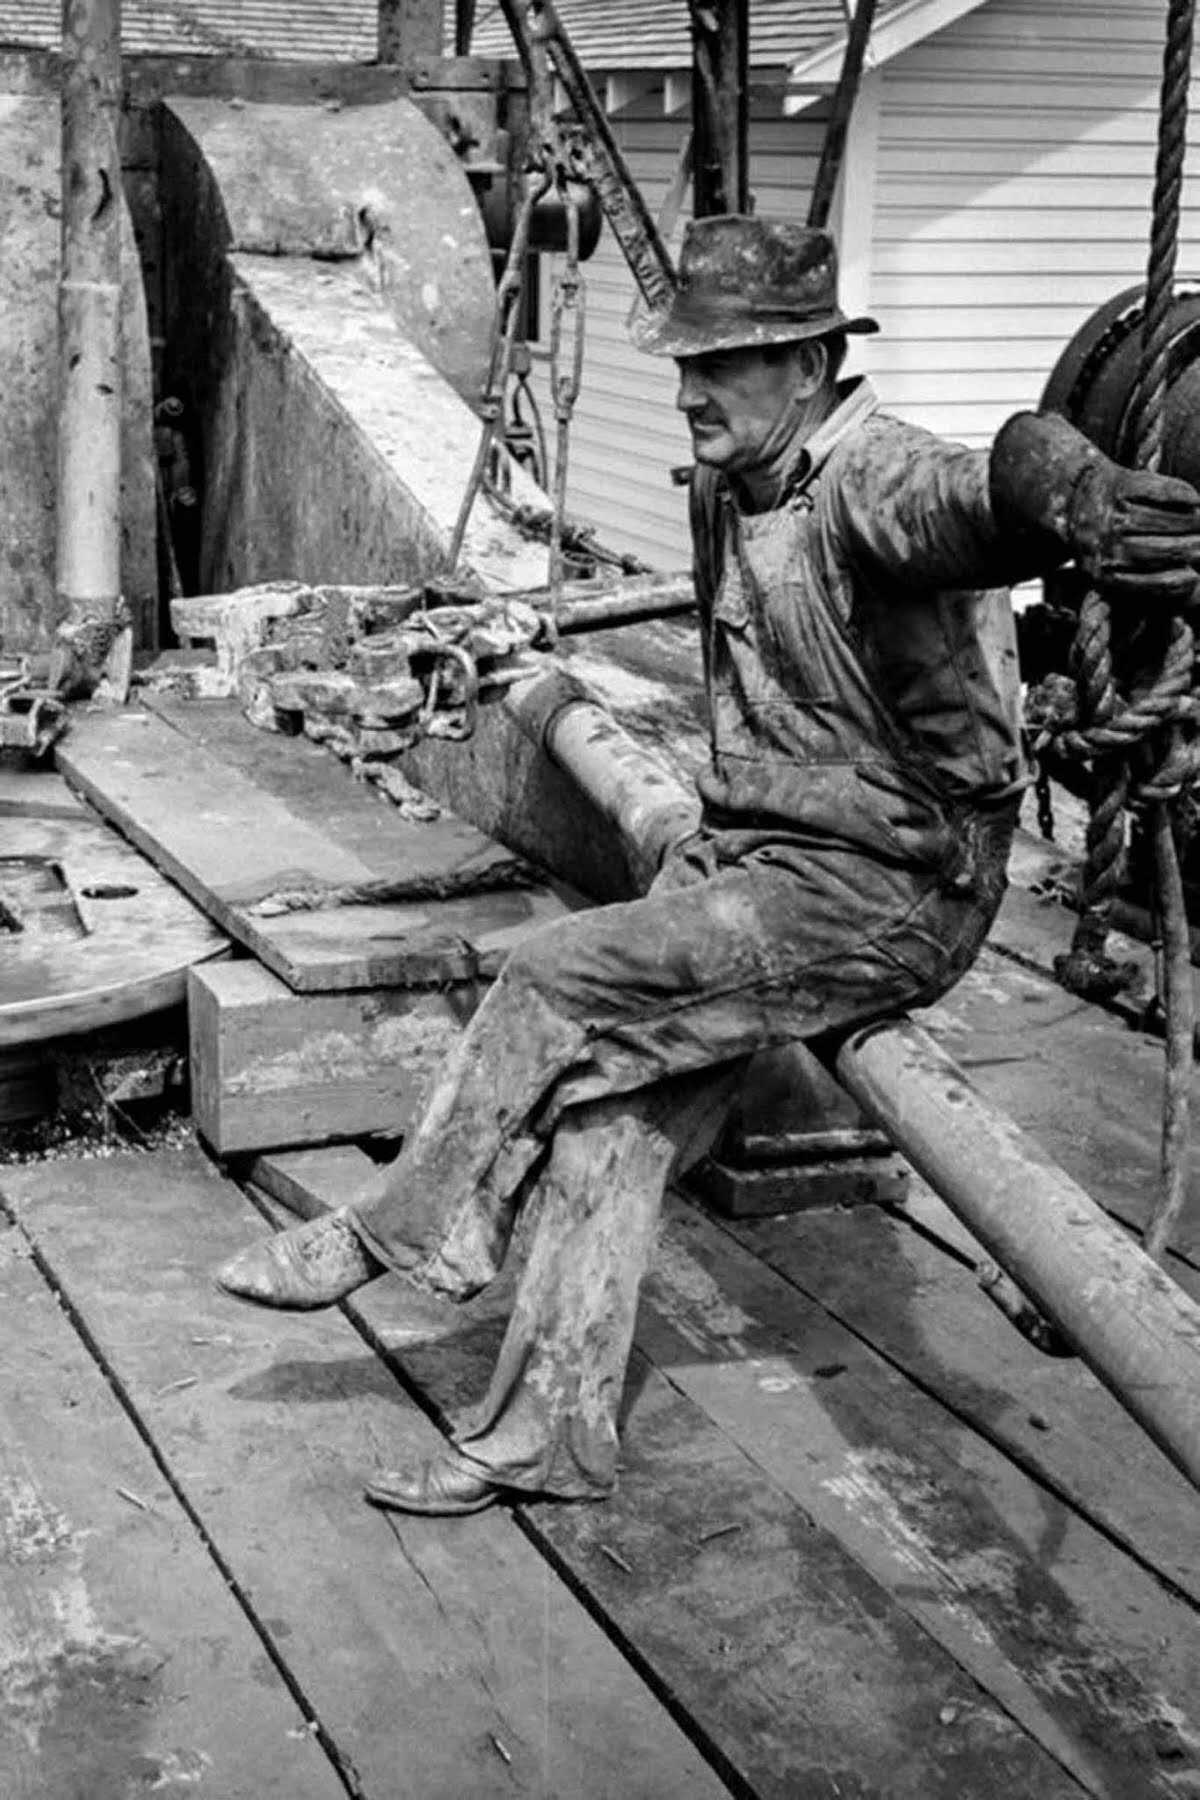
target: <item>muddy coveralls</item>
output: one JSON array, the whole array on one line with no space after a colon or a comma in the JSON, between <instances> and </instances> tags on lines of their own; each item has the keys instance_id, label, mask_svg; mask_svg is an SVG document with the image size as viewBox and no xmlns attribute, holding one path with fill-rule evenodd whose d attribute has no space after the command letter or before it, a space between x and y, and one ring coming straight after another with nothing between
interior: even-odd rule
<instances>
[{"instance_id":1,"label":"muddy coveralls","mask_svg":"<svg viewBox=\"0 0 1200 1800\"><path fill-rule=\"evenodd\" d=\"M858 382L805 449L789 499L777 510L744 518L712 471L698 471L691 503L712 732L712 767L701 780L702 826L672 852L646 897L575 914L535 933L513 953L441 1072L380 1196L354 1209L355 1229L385 1263L457 1299L475 1294L500 1268L520 1205L532 1210L529 1253L488 1393L455 1429L456 1447L485 1478L512 1488L578 1497L604 1494L615 1481L618 1413L641 1279L653 1248L663 1190L675 1166L711 1143L755 1050L838 1031L937 998L975 958L1000 900L1017 799L1023 782L1014 633L1007 591L983 591L1012 576L988 503L986 455L954 447L879 413L867 384Z\"/></svg>"}]
</instances>

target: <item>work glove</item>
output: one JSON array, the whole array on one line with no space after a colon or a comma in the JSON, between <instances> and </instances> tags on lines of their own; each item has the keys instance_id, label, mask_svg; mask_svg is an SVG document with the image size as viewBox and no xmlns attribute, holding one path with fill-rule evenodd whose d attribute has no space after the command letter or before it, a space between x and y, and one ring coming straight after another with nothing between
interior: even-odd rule
<instances>
[{"instance_id":1,"label":"work glove","mask_svg":"<svg viewBox=\"0 0 1200 1800\"><path fill-rule=\"evenodd\" d=\"M1071 556L1088 581L1113 598L1161 604L1176 611L1194 601L1200 569L1200 494L1186 480L1120 467L1059 415L1022 413L1007 422L994 442L989 465L989 485L993 514L1000 531L1015 533L1022 549L1047 558L1049 567Z\"/></svg>"}]
</instances>

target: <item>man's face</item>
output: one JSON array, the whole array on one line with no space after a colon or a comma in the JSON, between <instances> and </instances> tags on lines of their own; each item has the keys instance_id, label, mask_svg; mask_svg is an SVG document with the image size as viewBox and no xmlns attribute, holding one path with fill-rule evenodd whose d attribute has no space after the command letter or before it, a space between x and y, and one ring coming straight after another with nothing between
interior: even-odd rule
<instances>
[{"instance_id":1,"label":"man's face","mask_svg":"<svg viewBox=\"0 0 1200 1800\"><path fill-rule=\"evenodd\" d=\"M677 358L680 380L676 406L687 415L696 460L732 473L750 468L763 461L777 443L784 418L807 383L804 377L805 359L767 357L760 348L739 348Z\"/></svg>"}]
</instances>

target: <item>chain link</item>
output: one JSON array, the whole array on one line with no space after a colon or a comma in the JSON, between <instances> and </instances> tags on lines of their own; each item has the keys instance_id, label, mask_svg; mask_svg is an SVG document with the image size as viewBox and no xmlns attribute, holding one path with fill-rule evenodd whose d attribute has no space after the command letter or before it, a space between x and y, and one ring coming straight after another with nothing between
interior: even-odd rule
<instances>
[{"instance_id":1,"label":"chain link","mask_svg":"<svg viewBox=\"0 0 1200 1800\"><path fill-rule=\"evenodd\" d=\"M453 575L460 558L469 518L483 482L504 408L504 396L512 364L520 318L531 224L534 210L551 185L553 178L545 164L528 172L523 196L514 227L512 241L497 291L487 376L478 407L482 427L478 447L447 553L447 571Z\"/></svg>"},{"instance_id":2,"label":"chain link","mask_svg":"<svg viewBox=\"0 0 1200 1800\"><path fill-rule=\"evenodd\" d=\"M565 258L554 285L550 341L550 377L556 428L553 505L549 562L550 611L556 616L564 575L563 541L571 420L581 387L585 333L586 286L580 271L580 209L578 196L560 168L558 186L567 217L567 245Z\"/></svg>"}]
</instances>

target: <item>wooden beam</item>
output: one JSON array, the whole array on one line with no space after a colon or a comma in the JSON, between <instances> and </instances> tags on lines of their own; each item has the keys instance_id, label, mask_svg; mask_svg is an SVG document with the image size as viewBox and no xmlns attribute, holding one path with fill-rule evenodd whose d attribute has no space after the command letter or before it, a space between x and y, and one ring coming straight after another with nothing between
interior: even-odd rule
<instances>
[{"instance_id":1,"label":"wooden beam","mask_svg":"<svg viewBox=\"0 0 1200 1800\"><path fill-rule=\"evenodd\" d=\"M439 56L442 50L443 20L443 0L377 0L378 8L377 46L379 63L387 65L410 63L418 56Z\"/></svg>"},{"instance_id":2,"label":"wooden beam","mask_svg":"<svg viewBox=\"0 0 1200 1800\"><path fill-rule=\"evenodd\" d=\"M841 170L848 132L856 102L876 12L876 0L856 0L829 119L826 125L822 150L808 210L808 225L823 230L828 223Z\"/></svg>"},{"instance_id":3,"label":"wooden beam","mask_svg":"<svg viewBox=\"0 0 1200 1800\"><path fill-rule=\"evenodd\" d=\"M60 288L60 337L56 586L59 624L108 626L117 620L121 596L121 235L122 187L116 132L121 97L120 0L62 0L62 262ZM93 688L110 643L104 642L97 658L84 654Z\"/></svg>"},{"instance_id":4,"label":"wooden beam","mask_svg":"<svg viewBox=\"0 0 1200 1800\"><path fill-rule=\"evenodd\" d=\"M195 969L189 981L188 1004L192 1114L201 1137L222 1157L288 1146L321 1144L379 1132L399 1132L407 1125L440 1058L453 1046L482 993L484 984L461 984L445 992L390 990L300 995L251 959Z\"/></svg>"},{"instance_id":5,"label":"wooden beam","mask_svg":"<svg viewBox=\"0 0 1200 1800\"><path fill-rule=\"evenodd\" d=\"M692 114L694 138L693 192L695 217L749 211L748 80L749 0L688 0L692 46Z\"/></svg>"}]
</instances>

